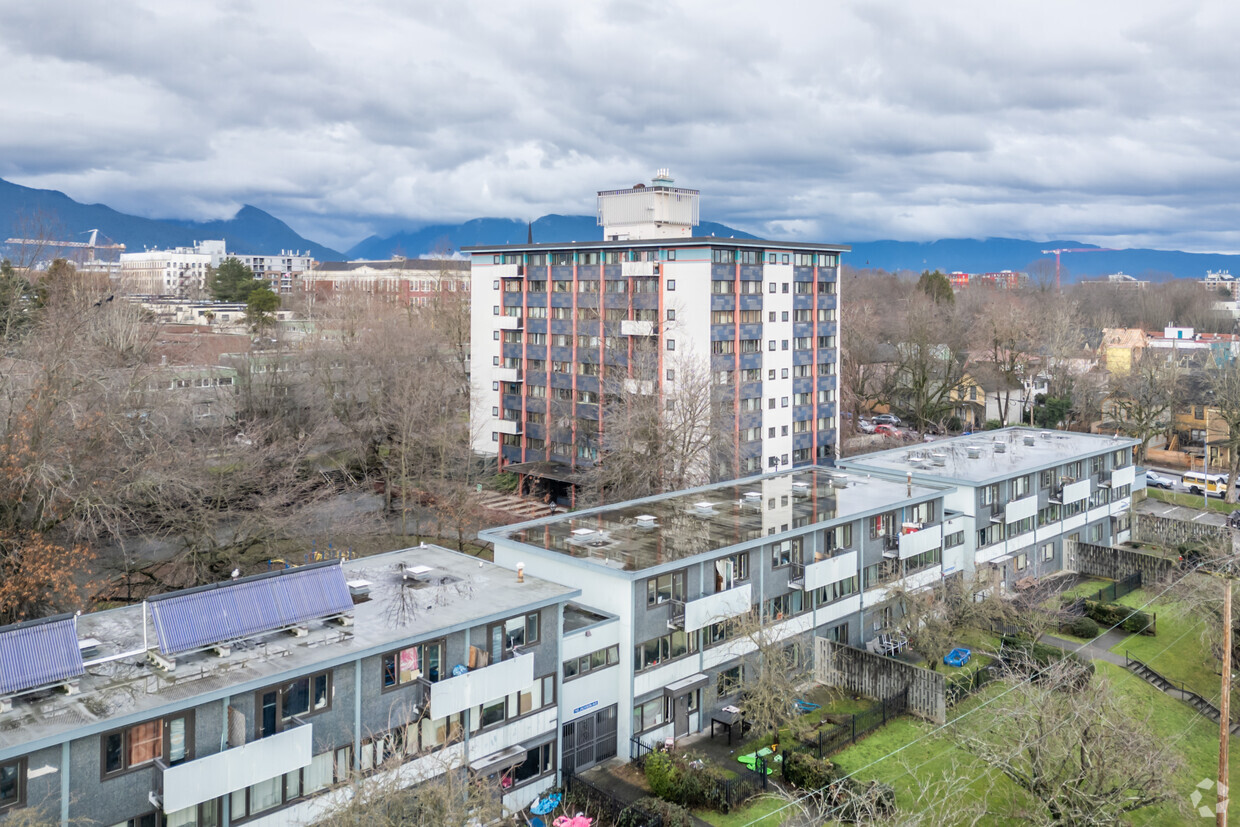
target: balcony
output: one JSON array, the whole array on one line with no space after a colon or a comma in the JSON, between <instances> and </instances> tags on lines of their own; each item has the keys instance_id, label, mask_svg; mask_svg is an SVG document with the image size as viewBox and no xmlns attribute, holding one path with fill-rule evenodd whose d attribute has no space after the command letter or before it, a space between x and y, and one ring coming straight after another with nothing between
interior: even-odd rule
<instances>
[{"instance_id":1,"label":"balcony","mask_svg":"<svg viewBox=\"0 0 1240 827\"><path fill-rule=\"evenodd\" d=\"M652 276L658 273L658 266L656 262L644 261L640 262L621 262L621 272L624 277L647 277Z\"/></svg>"},{"instance_id":2,"label":"balcony","mask_svg":"<svg viewBox=\"0 0 1240 827\"><path fill-rule=\"evenodd\" d=\"M496 327L501 330L518 330L523 328L523 317L519 315L516 316L503 315L496 317Z\"/></svg>"},{"instance_id":3,"label":"balcony","mask_svg":"<svg viewBox=\"0 0 1240 827\"><path fill-rule=\"evenodd\" d=\"M158 795L164 812L174 812L212 800L309 765L311 761L313 748L312 725L294 718L295 726L274 735L170 767L160 759L156 760Z\"/></svg>"},{"instance_id":4,"label":"balcony","mask_svg":"<svg viewBox=\"0 0 1240 827\"><path fill-rule=\"evenodd\" d=\"M534 683L534 654L523 654L456 676L445 678L432 685L429 704L429 713L432 719L438 719L478 705L490 702L526 688Z\"/></svg>"},{"instance_id":5,"label":"balcony","mask_svg":"<svg viewBox=\"0 0 1240 827\"><path fill-rule=\"evenodd\" d=\"M728 618L744 614L751 610L752 598L752 586L748 582L740 586L687 602L685 606L685 631L692 632Z\"/></svg>"},{"instance_id":6,"label":"balcony","mask_svg":"<svg viewBox=\"0 0 1240 827\"><path fill-rule=\"evenodd\" d=\"M1117 488L1123 486L1132 486L1135 481L1136 473L1135 465L1113 470L1110 477L1110 483L1113 488Z\"/></svg>"},{"instance_id":7,"label":"balcony","mask_svg":"<svg viewBox=\"0 0 1240 827\"><path fill-rule=\"evenodd\" d=\"M621 322L620 331L622 335L630 336L651 336L655 335L655 323L651 321L623 320Z\"/></svg>"},{"instance_id":8,"label":"balcony","mask_svg":"<svg viewBox=\"0 0 1240 827\"><path fill-rule=\"evenodd\" d=\"M1004 511L1004 522L1010 524L1036 516L1038 509L1038 499L1036 495L1010 501L1006 505Z\"/></svg>"},{"instance_id":9,"label":"balcony","mask_svg":"<svg viewBox=\"0 0 1240 827\"><path fill-rule=\"evenodd\" d=\"M858 552L853 549L837 549L832 552L832 556L814 562L806 566L803 587L806 591L811 591L858 574Z\"/></svg>"},{"instance_id":10,"label":"balcony","mask_svg":"<svg viewBox=\"0 0 1240 827\"><path fill-rule=\"evenodd\" d=\"M514 435L522 434L522 424L521 422L504 419L499 419L495 425L496 431L501 434Z\"/></svg>"},{"instance_id":11,"label":"balcony","mask_svg":"<svg viewBox=\"0 0 1240 827\"><path fill-rule=\"evenodd\" d=\"M908 530L898 536L898 544L899 558L904 559L918 555L942 546L942 524L936 524L915 530Z\"/></svg>"},{"instance_id":12,"label":"balcony","mask_svg":"<svg viewBox=\"0 0 1240 827\"><path fill-rule=\"evenodd\" d=\"M523 381L523 368L499 366L493 368L493 376L494 380L502 382L519 382Z\"/></svg>"}]
</instances>

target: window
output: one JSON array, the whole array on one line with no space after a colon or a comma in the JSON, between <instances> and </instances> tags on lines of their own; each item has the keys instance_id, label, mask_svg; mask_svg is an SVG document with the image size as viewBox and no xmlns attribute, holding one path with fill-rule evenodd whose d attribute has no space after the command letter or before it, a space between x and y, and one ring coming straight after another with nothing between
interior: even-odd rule
<instances>
[{"instance_id":1,"label":"window","mask_svg":"<svg viewBox=\"0 0 1240 827\"><path fill-rule=\"evenodd\" d=\"M833 552L839 549L850 548L853 542L852 524L845 524L827 530L826 535L826 545L829 552Z\"/></svg>"},{"instance_id":2,"label":"window","mask_svg":"<svg viewBox=\"0 0 1240 827\"><path fill-rule=\"evenodd\" d=\"M102 775L106 776L151 764L155 759L167 756L169 765L179 764L193 757L193 715L192 711L179 716L149 721L120 730L104 734L101 739L102 759Z\"/></svg>"},{"instance_id":3,"label":"window","mask_svg":"<svg viewBox=\"0 0 1240 827\"><path fill-rule=\"evenodd\" d=\"M1047 469L1039 472L1039 484L1040 488L1045 489L1050 488L1054 477L1054 473L1053 469Z\"/></svg>"},{"instance_id":4,"label":"window","mask_svg":"<svg viewBox=\"0 0 1240 827\"><path fill-rule=\"evenodd\" d=\"M442 669L444 665L444 642L440 640L413 646L384 655L382 659L382 688L388 689L412 683L424 675L431 683L438 682L444 675Z\"/></svg>"},{"instance_id":5,"label":"window","mask_svg":"<svg viewBox=\"0 0 1240 827\"><path fill-rule=\"evenodd\" d=\"M0 811L6 808L20 806L25 803L25 789L26 771L25 758L6 763L0 764Z\"/></svg>"},{"instance_id":6,"label":"window","mask_svg":"<svg viewBox=\"0 0 1240 827\"><path fill-rule=\"evenodd\" d=\"M675 344L676 344L674 339L667 339L667 351L675 351Z\"/></svg>"},{"instance_id":7,"label":"window","mask_svg":"<svg viewBox=\"0 0 1240 827\"><path fill-rule=\"evenodd\" d=\"M668 634L648 640L634 647L634 671L638 672L658 666L664 663L698 651L698 635L679 631L674 631Z\"/></svg>"},{"instance_id":8,"label":"window","mask_svg":"<svg viewBox=\"0 0 1240 827\"><path fill-rule=\"evenodd\" d=\"M802 552L804 539L799 537L783 541L772 545L771 550L772 567L776 568L787 565L795 560L799 562L803 559Z\"/></svg>"},{"instance_id":9,"label":"window","mask_svg":"<svg viewBox=\"0 0 1240 827\"><path fill-rule=\"evenodd\" d=\"M711 285L711 290L712 294L723 294L732 295L734 282L730 280L712 280Z\"/></svg>"},{"instance_id":10,"label":"window","mask_svg":"<svg viewBox=\"0 0 1240 827\"><path fill-rule=\"evenodd\" d=\"M664 574L647 580L647 597L648 606L665 603L671 600L684 600L685 590L685 574L682 570Z\"/></svg>"},{"instance_id":11,"label":"window","mask_svg":"<svg viewBox=\"0 0 1240 827\"><path fill-rule=\"evenodd\" d=\"M1054 556L1054 543L1045 543L1040 548L1040 559L1044 562L1053 560Z\"/></svg>"},{"instance_id":12,"label":"window","mask_svg":"<svg viewBox=\"0 0 1240 827\"><path fill-rule=\"evenodd\" d=\"M804 610L803 591L795 590L767 601L766 614L768 618L778 620L794 616L799 614Z\"/></svg>"},{"instance_id":13,"label":"window","mask_svg":"<svg viewBox=\"0 0 1240 827\"><path fill-rule=\"evenodd\" d=\"M1004 540L1003 531L1004 527L1002 523L996 523L978 531L978 538L977 545L979 548L991 545Z\"/></svg>"},{"instance_id":14,"label":"window","mask_svg":"<svg viewBox=\"0 0 1240 827\"><path fill-rule=\"evenodd\" d=\"M255 705L257 711L256 732L258 738L271 736L288 727L293 716L317 713L330 707L330 672L323 672L294 680L287 684L262 690L256 693Z\"/></svg>"},{"instance_id":15,"label":"window","mask_svg":"<svg viewBox=\"0 0 1240 827\"><path fill-rule=\"evenodd\" d=\"M642 732L661 726L665 721L665 709L666 705L663 695L659 696L643 703L634 705L633 722L633 732Z\"/></svg>"},{"instance_id":16,"label":"window","mask_svg":"<svg viewBox=\"0 0 1240 827\"><path fill-rule=\"evenodd\" d=\"M857 592L858 578L854 575L822 587L818 589L816 594L818 605L825 605L844 598Z\"/></svg>"},{"instance_id":17,"label":"window","mask_svg":"<svg viewBox=\"0 0 1240 827\"><path fill-rule=\"evenodd\" d=\"M715 575L715 591L720 592L731 588L740 583L749 579L749 552L741 552L714 561Z\"/></svg>"},{"instance_id":18,"label":"window","mask_svg":"<svg viewBox=\"0 0 1240 827\"><path fill-rule=\"evenodd\" d=\"M718 674L717 690L717 694L719 698L727 697L738 692L741 686L742 678L742 666L738 665L722 671Z\"/></svg>"},{"instance_id":19,"label":"window","mask_svg":"<svg viewBox=\"0 0 1240 827\"><path fill-rule=\"evenodd\" d=\"M618 664L618 645L614 645L564 662L564 680L569 680L575 677L612 666Z\"/></svg>"},{"instance_id":20,"label":"window","mask_svg":"<svg viewBox=\"0 0 1240 827\"><path fill-rule=\"evenodd\" d=\"M1089 532L1090 542L1097 543L1101 542L1103 538L1103 526L1101 522L1089 527Z\"/></svg>"},{"instance_id":21,"label":"window","mask_svg":"<svg viewBox=\"0 0 1240 827\"><path fill-rule=\"evenodd\" d=\"M1011 482L1012 499L1017 499L1026 496L1029 492L1031 488L1031 477L1026 475L1014 478Z\"/></svg>"},{"instance_id":22,"label":"window","mask_svg":"<svg viewBox=\"0 0 1240 827\"><path fill-rule=\"evenodd\" d=\"M1017 572L1024 571L1028 566L1028 553L1019 553L1014 559L1014 567Z\"/></svg>"},{"instance_id":23,"label":"window","mask_svg":"<svg viewBox=\"0 0 1240 827\"><path fill-rule=\"evenodd\" d=\"M999 484L992 484L981 488L981 504L984 506L997 504L999 497Z\"/></svg>"},{"instance_id":24,"label":"window","mask_svg":"<svg viewBox=\"0 0 1240 827\"><path fill-rule=\"evenodd\" d=\"M943 539L943 544L944 548L951 548L963 545L965 534L963 530L945 535Z\"/></svg>"},{"instance_id":25,"label":"window","mask_svg":"<svg viewBox=\"0 0 1240 827\"><path fill-rule=\"evenodd\" d=\"M499 777L499 785L501 790L507 791L526 782L548 774L554 769L553 752L553 743L549 743L529 749L526 755L524 761L511 769Z\"/></svg>"},{"instance_id":26,"label":"window","mask_svg":"<svg viewBox=\"0 0 1240 827\"><path fill-rule=\"evenodd\" d=\"M490 625L488 634L491 645L491 662L496 662L513 657L517 648L537 644L540 636L540 613L535 612L508 619L506 622Z\"/></svg>"}]
</instances>

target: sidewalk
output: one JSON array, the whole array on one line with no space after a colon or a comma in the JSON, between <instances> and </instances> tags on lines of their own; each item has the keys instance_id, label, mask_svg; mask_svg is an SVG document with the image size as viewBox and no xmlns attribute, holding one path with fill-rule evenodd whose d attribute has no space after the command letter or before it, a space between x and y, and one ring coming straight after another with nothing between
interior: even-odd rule
<instances>
[{"instance_id":1,"label":"sidewalk","mask_svg":"<svg viewBox=\"0 0 1240 827\"><path fill-rule=\"evenodd\" d=\"M1043 634L1039 642L1048 645L1054 646L1068 652L1076 652L1092 660L1102 660L1126 669L1126 658L1110 651L1111 647L1127 639L1129 633L1116 630L1111 630L1093 640L1083 644L1059 638L1049 634Z\"/></svg>"}]
</instances>

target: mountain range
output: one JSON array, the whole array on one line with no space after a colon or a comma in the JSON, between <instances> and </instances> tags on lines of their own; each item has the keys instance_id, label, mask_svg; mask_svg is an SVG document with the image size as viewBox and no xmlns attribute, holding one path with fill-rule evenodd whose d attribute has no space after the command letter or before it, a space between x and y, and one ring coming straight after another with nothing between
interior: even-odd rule
<instances>
[{"instance_id":1,"label":"mountain range","mask_svg":"<svg viewBox=\"0 0 1240 827\"><path fill-rule=\"evenodd\" d=\"M43 225L42 232L64 240L82 240L91 228L134 251L192 245L196 240L225 238L229 250L241 253L275 253L281 250L302 250L325 262L352 259L385 259L395 255L417 257L484 244L524 243L532 232L535 242L601 241L602 231L594 216L546 215L531 223L503 218L477 218L457 224L426 225L385 237L371 236L343 253L300 236L283 221L254 206L244 205L232 219L201 222L172 219L149 219L123 213L101 204L83 204L58 191L28 188L0 179L0 239L32 234L31 226ZM1122 271L1149 280L1203 277L1206 270L1240 270L1240 255L1197 253L1170 250L1132 249L1108 251L1072 240L1039 242L1004 238L944 239L931 242L875 241L853 243L843 262L858 268L870 267L893 271L935 269L975 273L1027 269L1036 261L1050 258L1043 250L1088 248L1092 252L1065 252L1062 263L1065 283ZM721 224L703 220L694 234L722 238L755 238L752 234ZM849 243L837 238L823 241Z\"/></svg>"}]
</instances>

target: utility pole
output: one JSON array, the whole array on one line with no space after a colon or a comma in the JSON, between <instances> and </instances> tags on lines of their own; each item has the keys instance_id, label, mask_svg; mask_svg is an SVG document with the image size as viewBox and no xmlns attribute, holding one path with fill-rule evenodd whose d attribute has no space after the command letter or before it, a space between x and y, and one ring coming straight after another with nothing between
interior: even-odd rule
<instances>
[{"instance_id":1,"label":"utility pole","mask_svg":"<svg viewBox=\"0 0 1240 827\"><path fill-rule=\"evenodd\" d=\"M1230 712L1232 627L1231 614L1231 578L1225 578L1223 582L1225 590L1223 608L1223 617L1222 692L1220 700L1220 737L1216 816L1217 827L1226 827L1227 823L1229 763Z\"/></svg>"}]
</instances>

